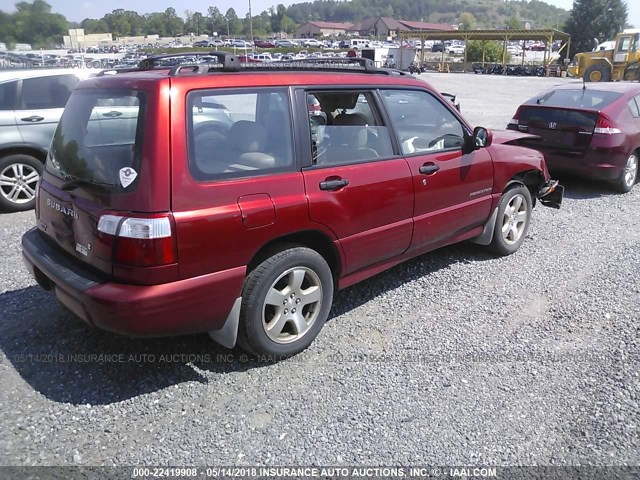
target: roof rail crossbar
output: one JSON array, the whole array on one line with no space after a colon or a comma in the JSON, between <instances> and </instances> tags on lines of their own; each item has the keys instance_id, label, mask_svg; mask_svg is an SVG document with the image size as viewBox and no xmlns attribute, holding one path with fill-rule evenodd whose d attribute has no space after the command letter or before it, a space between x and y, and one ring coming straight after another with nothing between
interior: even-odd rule
<instances>
[{"instance_id":1,"label":"roof rail crossbar","mask_svg":"<svg viewBox=\"0 0 640 480\"><path fill-rule=\"evenodd\" d=\"M159 67L170 68L176 66L175 65L164 63L173 59L188 58L198 58L210 56L215 56L222 65L223 69L229 71L233 70L234 66L239 63L235 55L225 52L212 51L207 53L203 52L184 52L151 56L138 62L138 70L151 70Z\"/></svg>"},{"instance_id":2,"label":"roof rail crossbar","mask_svg":"<svg viewBox=\"0 0 640 480\"><path fill-rule=\"evenodd\" d=\"M195 65L188 64L184 65L177 65L171 68L169 72L169 76L175 76L179 74L184 70L186 70L190 73L206 73L208 69L208 65Z\"/></svg>"},{"instance_id":3,"label":"roof rail crossbar","mask_svg":"<svg viewBox=\"0 0 640 480\"><path fill-rule=\"evenodd\" d=\"M379 70L371 59L359 57L318 57L314 58L294 59L285 61L288 63L304 63L319 64L323 63L336 64L342 64L355 63L360 66L368 73L378 72Z\"/></svg>"},{"instance_id":4,"label":"roof rail crossbar","mask_svg":"<svg viewBox=\"0 0 640 480\"><path fill-rule=\"evenodd\" d=\"M240 71L240 61L237 55L222 51L212 51L207 55L215 56L222 65L222 71Z\"/></svg>"}]
</instances>

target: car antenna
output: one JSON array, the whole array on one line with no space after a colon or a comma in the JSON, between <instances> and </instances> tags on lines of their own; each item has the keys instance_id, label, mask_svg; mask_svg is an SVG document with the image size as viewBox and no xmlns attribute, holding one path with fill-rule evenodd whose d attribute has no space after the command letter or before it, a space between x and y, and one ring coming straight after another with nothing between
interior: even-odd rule
<instances>
[{"instance_id":1,"label":"car antenna","mask_svg":"<svg viewBox=\"0 0 640 480\"><path fill-rule=\"evenodd\" d=\"M586 83L584 77L583 78L583 91L587 90L586 89Z\"/></svg>"}]
</instances>

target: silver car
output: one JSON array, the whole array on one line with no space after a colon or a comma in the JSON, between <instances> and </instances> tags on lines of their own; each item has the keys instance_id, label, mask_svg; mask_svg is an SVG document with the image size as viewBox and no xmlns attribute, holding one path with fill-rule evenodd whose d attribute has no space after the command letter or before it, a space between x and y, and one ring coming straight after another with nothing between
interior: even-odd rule
<instances>
[{"instance_id":1,"label":"silver car","mask_svg":"<svg viewBox=\"0 0 640 480\"><path fill-rule=\"evenodd\" d=\"M36 184L40 176L53 135L71 91L81 79L90 75L92 71L83 69L33 69L4 71L0 72L0 211L19 211L31 209L35 206Z\"/></svg>"}]
</instances>

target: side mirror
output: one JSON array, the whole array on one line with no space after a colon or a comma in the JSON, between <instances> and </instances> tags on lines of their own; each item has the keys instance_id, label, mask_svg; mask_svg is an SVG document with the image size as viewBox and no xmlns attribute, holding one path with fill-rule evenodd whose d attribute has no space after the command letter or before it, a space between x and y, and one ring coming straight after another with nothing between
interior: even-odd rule
<instances>
[{"instance_id":1,"label":"side mirror","mask_svg":"<svg viewBox=\"0 0 640 480\"><path fill-rule=\"evenodd\" d=\"M492 141L492 135L491 131L483 127L476 127L473 132L472 136L465 136L465 140L463 149L463 153L468 154L472 152L481 148L485 148L491 145Z\"/></svg>"},{"instance_id":2,"label":"side mirror","mask_svg":"<svg viewBox=\"0 0 640 480\"><path fill-rule=\"evenodd\" d=\"M473 138L473 144L476 150L477 149L491 146L492 140L492 133L487 129L483 127L476 127L474 130L472 140Z\"/></svg>"}]
</instances>

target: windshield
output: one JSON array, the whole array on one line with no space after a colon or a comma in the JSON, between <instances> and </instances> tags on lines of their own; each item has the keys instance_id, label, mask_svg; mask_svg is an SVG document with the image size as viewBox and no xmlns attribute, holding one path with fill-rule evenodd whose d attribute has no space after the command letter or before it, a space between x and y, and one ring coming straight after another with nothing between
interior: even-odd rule
<instances>
[{"instance_id":1,"label":"windshield","mask_svg":"<svg viewBox=\"0 0 640 480\"><path fill-rule=\"evenodd\" d=\"M550 107L568 108L601 109L607 106L620 97L623 94L612 92L599 90L582 89L568 90L561 89L551 91L539 97L531 99L526 103L529 105L542 105Z\"/></svg>"},{"instance_id":2,"label":"windshield","mask_svg":"<svg viewBox=\"0 0 640 480\"><path fill-rule=\"evenodd\" d=\"M134 182L140 169L140 161L142 149L142 130L146 98L144 93L136 91L108 91L76 90L70 97L54 136L46 166L48 172L66 180L79 180L95 185L116 187L121 186L129 191L135 187Z\"/></svg>"}]
</instances>

